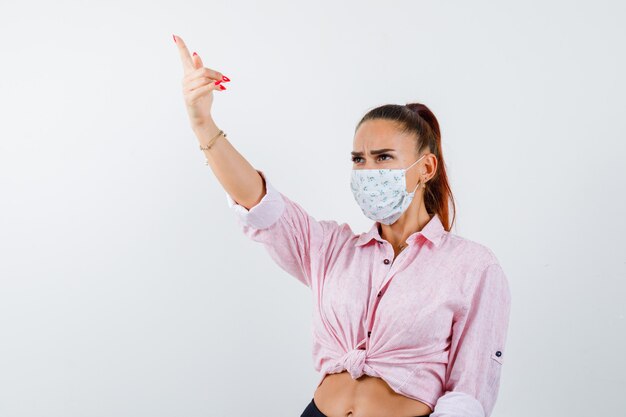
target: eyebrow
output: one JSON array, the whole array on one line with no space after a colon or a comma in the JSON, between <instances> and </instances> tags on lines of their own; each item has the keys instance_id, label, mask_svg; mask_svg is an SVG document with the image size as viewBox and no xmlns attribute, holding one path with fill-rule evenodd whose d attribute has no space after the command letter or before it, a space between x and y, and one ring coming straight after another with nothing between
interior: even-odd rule
<instances>
[{"instance_id":1,"label":"eyebrow","mask_svg":"<svg viewBox=\"0 0 626 417\"><path fill-rule=\"evenodd\" d=\"M376 155L381 154L387 152L395 152L395 149L387 148L383 148L385 149L371 150L370 153L372 155ZM353 156L363 156L363 152L358 152L352 151L351 154Z\"/></svg>"}]
</instances>

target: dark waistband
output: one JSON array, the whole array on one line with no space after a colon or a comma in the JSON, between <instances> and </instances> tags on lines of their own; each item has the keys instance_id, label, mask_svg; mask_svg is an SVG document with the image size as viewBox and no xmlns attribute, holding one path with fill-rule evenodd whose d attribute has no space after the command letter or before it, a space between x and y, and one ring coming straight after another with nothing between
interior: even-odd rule
<instances>
[{"instance_id":1,"label":"dark waistband","mask_svg":"<svg viewBox=\"0 0 626 417\"><path fill-rule=\"evenodd\" d=\"M300 417L328 417L320 411L314 401L314 399L312 399L303 412ZM417 417L428 417L432 414L428 414L419 416L414 416Z\"/></svg>"}]
</instances>

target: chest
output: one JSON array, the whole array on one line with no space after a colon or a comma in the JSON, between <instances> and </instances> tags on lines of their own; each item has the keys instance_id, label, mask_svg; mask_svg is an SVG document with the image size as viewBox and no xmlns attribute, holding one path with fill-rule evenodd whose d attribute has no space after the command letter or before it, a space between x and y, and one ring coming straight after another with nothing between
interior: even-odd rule
<instances>
[{"instance_id":1,"label":"chest","mask_svg":"<svg viewBox=\"0 0 626 417\"><path fill-rule=\"evenodd\" d=\"M339 255L318 280L321 286L318 292L318 319L333 333L346 332L354 339L346 343L355 343L361 341L393 339L400 344L415 345L416 340L423 344L438 344L448 337L455 314L463 309L463 301L458 290L458 269L450 267L445 258L439 256L427 247L403 249L396 257L391 245L386 244L353 251L348 250Z\"/></svg>"}]
</instances>

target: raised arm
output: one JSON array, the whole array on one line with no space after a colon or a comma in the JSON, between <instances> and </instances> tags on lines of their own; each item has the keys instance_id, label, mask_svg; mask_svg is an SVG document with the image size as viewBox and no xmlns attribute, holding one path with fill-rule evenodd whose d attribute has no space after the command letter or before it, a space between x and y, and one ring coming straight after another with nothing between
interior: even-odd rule
<instances>
[{"instance_id":1,"label":"raised arm","mask_svg":"<svg viewBox=\"0 0 626 417\"><path fill-rule=\"evenodd\" d=\"M200 56L196 54L191 55L182 38L174 35L174 40L177 44L184 71L182 83L183 94L191 126L201 146L205 148L209 143L220 131L210 114L213 101L213 90L223 91L226 87L220 87L222 82L229 81L221 72L204 67ZM231 144L225 137L221 136L214 142L210 149L203 150L211 169L226 192L234 198L237 203L247 208L251 208L259 202L265 193L264 182L260 175L252 166Z\"/></svg>"},{"instance_id":2,"label":"raised arm","mask_svg":"<svg viewBox=\"0 0 626 417\"><path fill-rule=\"evenodd\" d=\"M203 67L200 57L195 54L191 56L182 39L175 35L185 72L183 83L183 92L192 128L202 148L211 148L203 150L209 165L226 193L228 204L236 213L245 234L253 240L262 243L279 266L307 286L312 287L312 277L315 269L324 258L328 243L338 239L332 239L332 234L338 230L344 231L346 237L352 236L347 223L341 226L332 220L318 221L307 213L302 207L276 190L262 171L255 169L231 144L224 135L219 135L220 130L211 117L212 91L219 88L223 76L220 72Z\"/></svg>"},{"instance_id":3,"label":"raised arm","mask_svg":"<svg viewBox=\"0 0 626 417\"><path fill-rule=\"evenodd\" d=\"M208 150L203 150L213 172L225 191L234 199L236 203L248 209L258 204L266 193L265 182L259 173L233 146L226 137L219 137ZM193 128L200 144L204 147L210 139L217 135L220 130L211 119L206 125Z\"/></svg>"}]
</instances>

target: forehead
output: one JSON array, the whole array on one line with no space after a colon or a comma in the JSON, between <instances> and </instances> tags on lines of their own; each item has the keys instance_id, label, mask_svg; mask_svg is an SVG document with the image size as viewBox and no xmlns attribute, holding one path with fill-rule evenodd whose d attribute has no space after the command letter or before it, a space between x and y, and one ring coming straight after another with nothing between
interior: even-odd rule
<instances>
[{"instance_id":1,"label":"forehead","mask_svg":"<svg viewBox=\"0 0 626 417\"><path fill-rule=\"evenodd\" d=\"M355 134L353 142L353 151L365 151L371 149L376 149L389 148L396 149L400 151L407 151L415 148L415 143L411 139L411 135L406 133L401 133L400 127L397 123L387 120L377 119L363 122L359 127Z\"/></svg>"}]
</instances>

